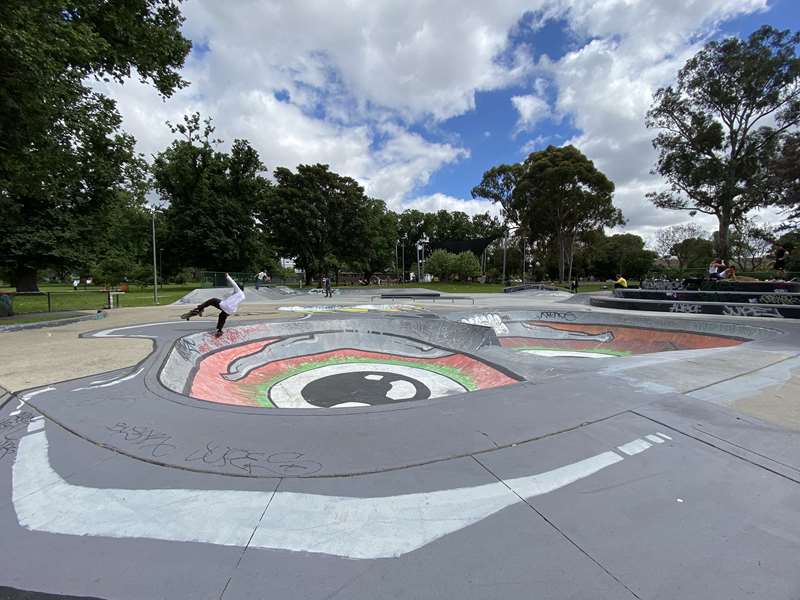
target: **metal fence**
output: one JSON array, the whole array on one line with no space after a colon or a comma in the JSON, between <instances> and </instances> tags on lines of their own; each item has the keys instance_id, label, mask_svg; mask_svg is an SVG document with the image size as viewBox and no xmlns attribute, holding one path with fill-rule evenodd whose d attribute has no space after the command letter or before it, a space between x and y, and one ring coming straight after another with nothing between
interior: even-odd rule
<instances>
[{"instance_id":1,"label":"metal fence","mask_svg":"<svg viewBox=\"0 0 800 600\"><path fill-rule=\"evenodd\" d=\"M77 291L21 293L11 292L1 292L0 296L8 296L13 314L23 314L53 312L66 312L76 310L97 310L110 308L118 305L114 292L103 290L81 290Z\"/></svg>"},{"instance_id":2,"label":"metal fence","mask_svg":"<svg viewBox=\"0 0 800 600\"><path fill-rule=\"evenodd\" d=\"M199 280L204 287L227 287L228 285L225 276L226 272L206 271L202 271L198 273ZM251 272L229 272L230 276L241 286L254 287L258 273ZM272 276L269 285L296 285L301 284L303 280L301 275L297 275L289 278L284 278Z\"/></svg>"}]
</instances>

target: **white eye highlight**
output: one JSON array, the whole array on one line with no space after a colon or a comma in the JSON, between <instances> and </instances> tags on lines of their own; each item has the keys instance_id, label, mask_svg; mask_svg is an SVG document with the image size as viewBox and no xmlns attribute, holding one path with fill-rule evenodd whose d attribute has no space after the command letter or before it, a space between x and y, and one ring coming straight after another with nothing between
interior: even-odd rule
<instances>
[{"instance_id":1,"label":"white eye highlight","mask_svg":"<svg viewBox=\"0 0 800 600\"><path fill-rule=\"evenodd\" d=\"M414 400L440 397L469 391L464 386L446 376L419 367L375 362L360 362L324 366L293 375L272 386L267 393L270 402L278 408L329 408L387 404L403 400Z\"/></svg>"}]
</instances>

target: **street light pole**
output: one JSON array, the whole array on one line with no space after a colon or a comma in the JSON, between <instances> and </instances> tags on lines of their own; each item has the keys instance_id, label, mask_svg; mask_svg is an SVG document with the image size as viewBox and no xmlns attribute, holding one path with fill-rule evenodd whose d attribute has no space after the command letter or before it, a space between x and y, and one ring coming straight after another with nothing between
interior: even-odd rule
<instances>
[{"instance_id":1,"label":"street light pole","mask_svg":"<svg viewBox=\"0 0 800 600\"><path fill-rule=\"evenodd\" d=\"M401 278L403 285L405 282L405 242L407 239L407 232L402 237L401 245L402 251L402 274Z\"/></svg>"},{"instance_id":2,"label":"street light pole","mask_svg":"<svg viewBox=\"0 0 800 600\"><path fill-rule=\"evenodd\" d=\"M156 258L156 247L155 224L155 206L153 206L152 217L152 236L153 258L153 266L154 288L153 292L154 298L154 304L158 304L158 278Z\"/></svg>"}]
</instances>

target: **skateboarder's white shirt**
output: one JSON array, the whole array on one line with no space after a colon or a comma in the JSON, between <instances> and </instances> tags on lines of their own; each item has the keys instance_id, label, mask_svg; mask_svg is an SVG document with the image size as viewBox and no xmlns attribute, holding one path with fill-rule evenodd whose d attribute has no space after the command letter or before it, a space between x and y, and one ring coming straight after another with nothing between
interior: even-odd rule
<instances>
[{"instance_id":1,"label":"skateboarder's white shirt","mask_svg":"<svg viewBox=\"0 0 800 600\"><path fill-rule=\"evenodd\" d=\"M245 294L239 287L232 277L229 275L226 276L228 282L233 286L234 292L220 302L220 308L225 312L230 315L235 313L239 304L244 300Z\"/></svg>"}]
</instances>

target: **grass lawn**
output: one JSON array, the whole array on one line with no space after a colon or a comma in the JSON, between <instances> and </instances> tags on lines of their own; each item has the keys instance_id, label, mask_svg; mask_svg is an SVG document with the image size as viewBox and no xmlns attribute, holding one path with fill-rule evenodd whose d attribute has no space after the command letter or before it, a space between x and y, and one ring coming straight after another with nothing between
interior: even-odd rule
<instances>
[{"instance_id":1,"label":"grass lawn","mask_svg":"<svg viewBox=\"0 0 800 600\"><path fill-rule=\"evenodd\" d=\"M40 286L40 292L50 292L50 311L98 310L107 307L108 296L101 286L82 286L75 292L70 285L55 285L48 284ZM13 306L15 314L19 315L29 313L48 313L48 298L46 293L39 295L26 295L13 298ZM119 304L121 308L147 306L153 306L153 291L151 287L131 285L128 293L121 295ZM158 289L159 305L163 305L173 303L191 291L198 288L200 284L168 284ZM0 294L6 291L14 291L10 289L0 289Z\"/></svg>"}]
</instances>

